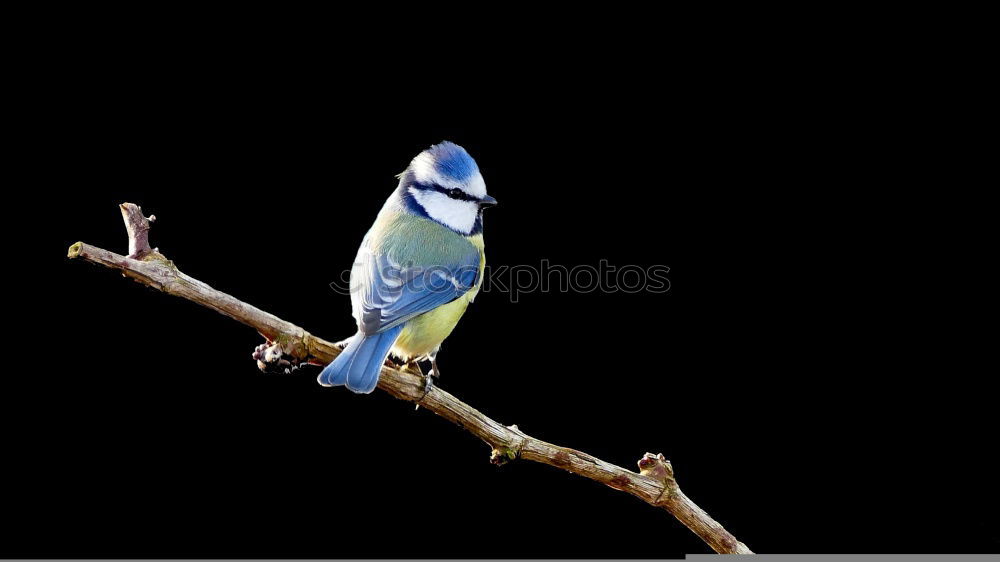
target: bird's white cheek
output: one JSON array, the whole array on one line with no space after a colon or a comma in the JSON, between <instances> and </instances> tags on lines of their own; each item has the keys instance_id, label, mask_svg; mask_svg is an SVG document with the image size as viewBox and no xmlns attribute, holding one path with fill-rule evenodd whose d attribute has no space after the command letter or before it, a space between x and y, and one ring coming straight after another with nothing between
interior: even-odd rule
<instances>
[{"instance_id":1,"label":"bird's white cheek","mask_svg":"<svg viewBox=\"0 0 1000 562\"><path fill-rule=\"evenodd\" d=\"M467 234L471 232L475 224L478 212L478 205L474 202L455 200L439 192L411 189L411 192L416 200L432 219L445 225L454 230Z\"/></svg>"}]
</instances>

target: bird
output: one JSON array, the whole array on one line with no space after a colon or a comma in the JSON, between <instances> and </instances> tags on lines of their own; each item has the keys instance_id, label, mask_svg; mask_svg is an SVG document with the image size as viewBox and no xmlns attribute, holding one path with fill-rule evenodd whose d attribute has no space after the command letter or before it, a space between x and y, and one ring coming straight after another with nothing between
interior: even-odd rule
<instances>
[{"instance_id":1,"label":"bird","mask_svg":"<svg viewBox=\"0 0 1000 562\"><path fill-rule=\"evenodd\" d=\"M382 367L391 354L405 365L430 360L432 372L426 376L426 385L441 374L436 361L442 343L451 333L481 289L486 264L483 234L483 211L497 204L497 200L487 194L485 182L476 162L463 147L444 140L419 153L398 177L398 185L386 201L360 246L350 276L352 314L357 324L357 333L343 343L343 351L317 376L322 386L344 386L356 393L371 393L377 385Z\"/></svg>"}]
</instances>

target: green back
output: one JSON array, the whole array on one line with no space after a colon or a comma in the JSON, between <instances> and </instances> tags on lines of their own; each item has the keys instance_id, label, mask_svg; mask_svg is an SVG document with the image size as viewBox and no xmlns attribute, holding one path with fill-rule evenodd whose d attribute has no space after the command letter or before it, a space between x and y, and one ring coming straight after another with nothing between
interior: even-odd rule
<instances>
[{"instance_id":1,"label":"green back","mask_svg":"<svg viewBox=\"0 0 1000 562\"><path fill-rule=\"evenodd\" d=\"M400 264L410 263L428 265L448 265L468 263L474 256L479 256L479 250L463 236L431 220L395 210L387 210L380 214L367 236L374 255L386 255L393 261Z\"/></svg>"}]
</instances>

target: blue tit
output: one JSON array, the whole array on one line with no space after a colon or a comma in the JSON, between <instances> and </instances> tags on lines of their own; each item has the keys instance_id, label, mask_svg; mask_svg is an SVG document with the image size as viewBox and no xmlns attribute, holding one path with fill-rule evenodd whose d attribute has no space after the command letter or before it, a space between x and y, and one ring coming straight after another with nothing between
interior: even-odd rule
<instances>
[{"instance_id":1,"label":"blue tit","mask_svg":"<svg viewBox=\"0 0 1000 562\"><path fill-rule=\"evenodd\" d=\"M430 360L434 376L439 374L436 359L442 343L451 333L479 291L484 273L483 210L498 203L486 193L485 183L476 162L461 146L446 141L432 147L416 156L402 174L397 188L388 199L361 244L350 277L352 313L357 322L358 332L346 342L346 348L319 374L318 381L323 386L345 385L355 393L370 393L376 388L382 366L390 354L404 362Z\"/></svg>"}]
</instances>

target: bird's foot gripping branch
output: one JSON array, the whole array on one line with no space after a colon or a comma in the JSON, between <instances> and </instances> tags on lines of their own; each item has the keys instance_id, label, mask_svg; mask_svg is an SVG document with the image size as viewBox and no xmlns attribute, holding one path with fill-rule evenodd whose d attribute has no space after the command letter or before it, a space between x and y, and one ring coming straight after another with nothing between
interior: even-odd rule
<instances>
[{"instance_id":1,"label":"bird's foot gripping branch","mask_svg":"<svg viewBox=\"0 0 1000 562\"><path fill-rule=\"evenodd\" d=\"M499 465L518 459L533 461L562 469L628 493L669 512L719 553L752 554L750 550L694 503L679 489L670 463L661 455L646 454L639 462L639 473L605 462L580 451L551 444L526 435L516 425L504 426L434 385L426 386L423 377L409 369L400 370L383 367L377 387L400 399L413 402L462 427L491 446L491 461ZM239 300L183 273L169 260L149 245L148 236L153 217L146 218L137 204L125 203L120 206L129 236L129 256L124 256L80 242L70 246L68 257L84 260L122 271L123 275L152 288L190 300L256 329L267 341L252 354L262 368L270 371L289 372L306 363L326 365L341 352L341 346L316 337L297 326Z\"/></svg>"}]
</instances>

